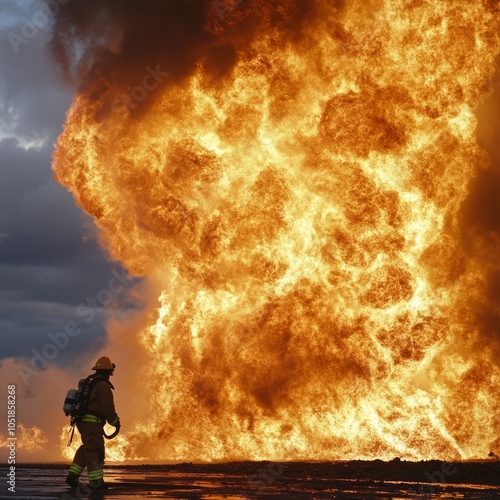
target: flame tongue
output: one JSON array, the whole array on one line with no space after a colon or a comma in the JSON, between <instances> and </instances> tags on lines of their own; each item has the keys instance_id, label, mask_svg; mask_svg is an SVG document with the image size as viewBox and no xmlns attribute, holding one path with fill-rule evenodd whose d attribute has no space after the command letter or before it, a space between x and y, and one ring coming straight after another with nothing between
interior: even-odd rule
<instances>
[{"instance_id":1,"label":"flame tongue","mask_svg":"<svg viewBox=\"0 0 500 500\"><path fill-rule=\"evenodd\" d=\"M483 455L499 435L500 427L493 417L499 403L497 387L500 372L484 351L471 351L478 333L467 307L477 299L482 272L460 249L457 214L475 170L487 161L475 141L473 108L478 102L480 88L492 73L499 48L498 17L486 1L423 2L387 0L383 2L351 2L340 13L327 2L316 1L316 15L300 40L277 46L271 27L241 53L231 75L212 85L202 65L181 87L169 85L157 91L152 105L138 117L124 106L100 120L95 118L114 96L111 84L98 102L85 92L75 99L54 157L56 178L71 189L83 208L94 217L112 253L134 273L143 274L162 286L156 322L138 337L151 354L152 438L141 445L130 445L127 453L161 459L321 459L344 458L464 458ZM231 12L228 22L240 22L253 9L250 1Z\"/></svg>"}]
</instances>

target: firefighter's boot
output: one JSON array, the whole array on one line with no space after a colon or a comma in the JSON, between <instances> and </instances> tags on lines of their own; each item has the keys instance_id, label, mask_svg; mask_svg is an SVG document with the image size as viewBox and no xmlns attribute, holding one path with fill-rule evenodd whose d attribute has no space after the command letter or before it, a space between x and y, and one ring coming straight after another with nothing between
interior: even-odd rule
<instances>
[{"instance_id":1,"label":"firefighter's boot","mask_svg":"<svg viewBox=\"0 0 500 500\"><path fill-rule=\"evenodd\" d=\"M65 481L71 488L75 488L79 486L80 484L79 479L79 475L74 473L75 472L69 472L67 476Z\"/></svg>"},{"instance_id":2,"label":"firefighter's boot","mask_svg":"<svg viewBox=\"0 0 500 500\"><path fill-rule=\"evenodd\" d=\"M89 481L89 487L93 490L105 490L109 488L109 484L105 482L104 482L103 478L98 480L93 480Z\"/></svg>"}]
</instances>

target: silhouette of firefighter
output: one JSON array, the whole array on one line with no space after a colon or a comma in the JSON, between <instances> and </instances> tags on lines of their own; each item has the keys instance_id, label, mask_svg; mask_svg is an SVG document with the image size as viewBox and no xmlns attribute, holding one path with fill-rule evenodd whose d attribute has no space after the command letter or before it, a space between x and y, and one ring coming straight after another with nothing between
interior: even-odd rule
<instances>
[{"instance_id":1,"label":"silhouette of firefighter","mask_svg":"<svg viewBox=\"0 0 500 500\"><path fill-rule=\"evenodd\" d=\"M74 430L75 425L80 433L83 444L77 449L65 482L74 489L80 485L79 479L82 472L87 467L89 483L89 487L93 489L108 489L109 485L103 481L103 468L105 453L104 439L105 435L103 427L106 422L115 427L115 431L108 439L115 436L120 428L120 420L115 410L113 394L114 387L109 380L114 373L115 365L107 356L99 358L92 369L95 373L80 381L78 391L74 390L69 391L65 403L64 412L72 417L71 424Z\"/></svg>"}]
</instances>

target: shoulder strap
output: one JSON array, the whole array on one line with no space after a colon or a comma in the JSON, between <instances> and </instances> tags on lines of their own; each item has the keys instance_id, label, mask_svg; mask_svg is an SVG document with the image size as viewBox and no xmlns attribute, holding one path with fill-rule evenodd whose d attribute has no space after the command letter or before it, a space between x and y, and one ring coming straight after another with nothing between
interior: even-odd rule
<instances>
[{"instance_id":1,"label":"shoulder strap","mask_svg":"<svg viewBox=\"0 0 500 500\"><path fill-rule=\"evenodd\" d=\"M81 413L88 413L96 416L102 418L102 416L97 412L91 411L87 409L93 389L98 382L103 381L107 383L114 389L113 385L105 378L100 375L92 374L87 377L84 384L88 384L88 390L84 391L86 393L86 397L84 399Z\"/></svg>"},{"instance_id":2,"label":"shoulder strap","mask_svg":"<svg viewBox=\"0 0 500 500\"><path fill-rule=\"evenodd\" d=\"M114 390L114 387L110 381L100 375L97 375L93 374L88 377L92 377L90 390L92 390L95 384L100 381L103 381L109 384L112 389Z\"/></svg>"}]
</instances>

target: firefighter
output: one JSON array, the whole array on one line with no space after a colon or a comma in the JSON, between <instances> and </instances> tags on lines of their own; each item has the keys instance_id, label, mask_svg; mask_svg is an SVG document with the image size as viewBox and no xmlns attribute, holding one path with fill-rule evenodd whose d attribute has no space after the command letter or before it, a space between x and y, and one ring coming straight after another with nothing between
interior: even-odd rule
<instances>
[{"instance_id":1,"label":"firefighter","mask_svg":"<svg viewBox=\"0 0 500 500\"><path fill-rule=\"evenodd\" d=\"M76 452L65 482L73 488L79 486L79 477L83 470L87 467L89 483L89 487L93 489L108 489L108 484L103 481L103 468L105 452L103 426L107 422L119 431L120 425L120 420L115 410L114 401L112 392L114 388L109 379L113 374L115 366L107 356L99 358L92 369L96 371L94 377L95 381L91 390L87 407L83 416L77 423L77 428L81 435L82 444Z\"/></svg>"}]
</instances>

